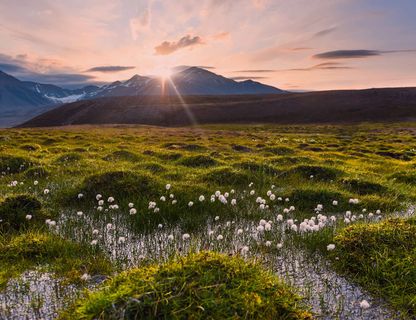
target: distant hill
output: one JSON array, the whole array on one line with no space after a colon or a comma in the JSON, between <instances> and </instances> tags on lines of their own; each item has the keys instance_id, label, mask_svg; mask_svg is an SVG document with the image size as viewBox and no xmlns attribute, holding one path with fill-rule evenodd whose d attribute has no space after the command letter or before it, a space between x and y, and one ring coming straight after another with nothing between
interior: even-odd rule
<instances>
[{"instance_id":1,"label":"distant hill","mask_svg":"<svg viewBox=\"0 0 416 320\"><path fill-rule=\"evenodd\" d=\"M195 124L220 123L335 123L410 121L416 121L416 88L383 88L379 89L326 91L299 93L288 93L269 95L185 96L181 97L169 96L107 97L67 104L43 114L21 125L23 127L56 126L86 124L141 124L167 126L178 126Z\"/></svg>"},{"instance_id":2,"label":"distant hill","mask_svg":"<svg viewBox=\"0 0 416 320\"><path fill-rule=\"evenodd\" d=\"M19 80L5 73L0 71L0 126L8 126L20 123L36 115L63 103L105 97L151 95L176 95L178 91L183 95L218 95L275 94L285 92L277 88L249 80L238 82L197 67L191 67L176 73L167 81L160 78L136 75L125 81L117 81L100 87L90 86L74 90L66 89L50 84L43 84Z\"/></svg>"}]
</instances>

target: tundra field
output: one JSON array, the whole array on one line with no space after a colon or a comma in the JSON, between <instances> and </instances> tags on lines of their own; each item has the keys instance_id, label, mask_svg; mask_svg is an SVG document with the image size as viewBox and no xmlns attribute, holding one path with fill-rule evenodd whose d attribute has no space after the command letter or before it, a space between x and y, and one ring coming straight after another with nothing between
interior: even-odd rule
<instances>
[{"instance_id":1,"label":"tundra field","mask_svg":"<svg viewBox=\"0 0 416 320\"><path fill-rule=\"evenodd\" d=\"M149 319L415 319L416 311L416 218L413 213L416 200L416 123L386 124L328 125L215 125L196 127L168 128L140 126L80 126L45 129L0 129L0 319Z\"/></svg>"}]
</instances>

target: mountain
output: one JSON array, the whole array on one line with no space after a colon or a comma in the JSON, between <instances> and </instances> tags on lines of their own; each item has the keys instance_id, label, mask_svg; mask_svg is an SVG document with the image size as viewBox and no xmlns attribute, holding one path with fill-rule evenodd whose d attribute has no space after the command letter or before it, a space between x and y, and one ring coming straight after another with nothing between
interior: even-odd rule
<instances>
[{"instance_id":1,"label":"mountain","mask_svg":"<svg viewBox=\"0 0 416 320\"><path fill-rule=\"evenodd\" d=\"M164 80L160 78L136 75L125 81L116 81L101 87L89 86L80 89L72 90L63 88L50 84L44 84L26 81L21 81L5 73L0 71L0 126L11 126L29 119L38 114L62 104L82 100L93 99L103 97L114 97L148 95L177 95L178 91L182 95L200 95L271 94L284 93L280 89L249 80L240 82L235 81L198 67L191 67L174 74L170 79Z\"/></svg>"},{"instance_id":2,"label":"mountain","mask_svg":"<svg viewBox=\"0 0 416 320\"><path fill-rule=\"evenodd\" d=\"M67 104L45 113L21 125L21 127L35 127L92 124L137 124L167 126L179 126L196 124L223 123L280 123L284 124L331 123L387 122L400 121L416 121L416 88L382 88L380 89L324 91L300 93L289 93L265 95L243 95L171 96L139 96L107 97L75 102Z\"/></svg>"}]
</instances>

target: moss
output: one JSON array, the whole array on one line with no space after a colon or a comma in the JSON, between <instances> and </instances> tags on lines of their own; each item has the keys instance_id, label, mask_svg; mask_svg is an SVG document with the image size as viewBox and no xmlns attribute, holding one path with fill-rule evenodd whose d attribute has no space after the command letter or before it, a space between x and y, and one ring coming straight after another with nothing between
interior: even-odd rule
<instances>
[{"instance_id":1,"label":"moss","mask_svg":"<svg viewBox=\"0 0 416 320\"><path fill-rule=\"evenodd\" d=\"M375 194L381 194L387 192L387 188L384 186L380 184L363 180L353 179L348 179L343 181L345 187L350 191L356 193L360 195Z\"/></svg>"},{"instance_id":2,"label":"moss","mask_svg":"<svg viewBox=\"0 0 416 320\"><path fill-rule=\"evenodd\" d=\"M32 196L26 195L19 195L6 198L0 205L0 220L3 220L0 224L0 230L4 231L17 230L27 227L30 225L43 224L45 220L48 216L41 210L42 206L38 200ZM26 219L27 214L32 216L30 220Z\"/></svg>"},{"instance_id":3,"label":"moss","mask_svg":"<svg viewBox=\"0 0 416 320\"><path fill-rule=\"evenodd\" d=\"M46 268L46 270L55 272L57 276L64 277L66 283L76 283L81 281L80 276L85 273L92 275L109 275L113 269L110 262L100 250L64 239L56 235L51 234L38 231L30 231L20 234L14 234L8 237L0 238L0 261L3 270L0 273L0 287L5 285L10 278L17 276L25 270L36 266Z\"/></svg>"},{"instance_id":4,"label":"moss","mask_svg":"<svg viewBox=\"0 0 416 320\"><path fill-rule=\"evenodd\" d=\"M196 156L191 156L183 158L179 163L182 165L189 167L209 167L217 165L217 161L211 157L206 155L194 155Z\"/></svg>"},{"instance_id":5,"label":"moss","mask_svg":"<svg viewBox=\"0 0 416 320\"><path fill-rule=\"evenodd\" d=\"M124 198L130 196L134 196L149 197L155 194L160 187L158 183L154 178L142 173L126 171L111 171L101 174L93 175L85 178L80 190L88 196L95 197L95 195L99 193L104 195Z\"/></svg>"},{"instance_id":6,"label":"moss","mask_svg":"<svg viewBox=\"0 0 416 320\"><path fill-rule=\"evenodd\" d=\"M323 181L329 181L334 180L344 173L340 170L330 167L319 166L299 165L299 166L292 168L282 174L281 173L281 177L288 177L297 175L302 177L304 179L310 179L312 175L314 180Z\"/></svg>"},{"instance_id":7,"label":"moss","mask_svg":"<svg viewBox=\"0 0 416 320\"><path fill-rule=\"evenodd\" d=\"M347 227L337 234L334 240L336 248L330 255L337 269L349 275L360 284L369 290L377 294L381 294L386 299L395 307L407 314L412 316L416 316L416 218L409 219L392 219L374 224L357 224Z\"/></svg>"},{"instance_id":8,"label":"moss","mask_svg":"<svg viewBox=\"0 0 416 320\"><path fill-rule=\"evenodd\" d=\"M223 168L218 168L210 171L202 176L202 181L216 185L223 185L232 186L239 185L239 186L243 185L247 185L250 181L250 177L246 173L232 169L228 167L221 167Z\"/></svg>"},{"instance_id":9,"label":"moss","mask_svg":"<svg viewBox=\"0 0 416 320\"><path fill-rule=\"evenodd\" d=\"M0 158L0 174L1 172L12 173L18 173L24 171L29 167L31 166L31 161L25 158L16 156L6 155L1 155Z\"/></svg>"},{"instance_id":10,"label":"moss","mask_svg":"<svg viewBox=\"0 0 416 320\"><path fill-rule=\"evenodd\" d=\"M207 252L203 252L179 259L160 266L150 266L131 270L118 275L96 292L89 292L86 297L79 300L72 309L62 316L63 319L137 319L138 315L142 319L226 319L312 319L311 314L301 308L300 298L291 292L290 288L281 283L279 279L252 262L247 262L240 258Z\"/></svg>"}]
</instances>

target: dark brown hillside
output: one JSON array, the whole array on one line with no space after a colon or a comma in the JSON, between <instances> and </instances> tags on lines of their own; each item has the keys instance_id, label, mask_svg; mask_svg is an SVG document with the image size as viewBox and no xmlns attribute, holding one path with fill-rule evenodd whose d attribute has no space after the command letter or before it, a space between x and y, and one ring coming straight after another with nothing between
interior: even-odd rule
<instances>
[{"instance_id":1,"label":"dark brown hillside","mask_svg":"<svg viewBox=\"0 0 416 320\"><path fill-rule=\"evenodd\" d=\"M416 88L382 88L382 89L348 90L280 94L276 95L226 96L185 96L182 100L177 97L138 96L132 97L113 97L82 101L64 105L56 109L47 112L21 125L21 127L31 127L85 124L144 124L166 126L176 126L189 125L195 122L199 124L212 123L326 123L383 122L416 120Z\"/></svg>"}]
</instances>

